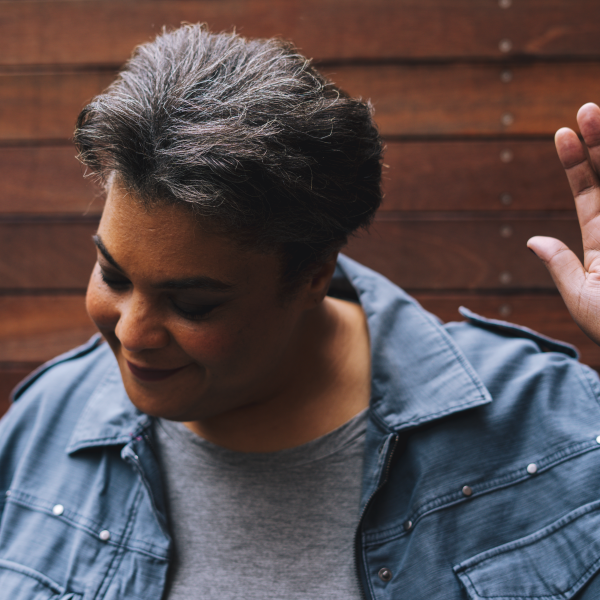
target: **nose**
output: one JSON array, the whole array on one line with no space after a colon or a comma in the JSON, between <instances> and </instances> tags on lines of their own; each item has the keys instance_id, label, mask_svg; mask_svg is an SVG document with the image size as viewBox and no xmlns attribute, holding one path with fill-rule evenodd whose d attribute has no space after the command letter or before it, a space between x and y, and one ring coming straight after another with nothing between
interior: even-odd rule
<instances>
[{"instance_id":1,"label":"nose","mask_svg":"<svg viewBox=\"0 0 600 600\"><path fill-rule=\"evenodd\" d=\"M160 312L153 306L151 302L142 295L134 291L130 296L122 301L120 308L120 314L114 332L123 347L133 353L149 350L164 348L169 344L170 336L161 319Z\"/></svg>"}]
</instances>

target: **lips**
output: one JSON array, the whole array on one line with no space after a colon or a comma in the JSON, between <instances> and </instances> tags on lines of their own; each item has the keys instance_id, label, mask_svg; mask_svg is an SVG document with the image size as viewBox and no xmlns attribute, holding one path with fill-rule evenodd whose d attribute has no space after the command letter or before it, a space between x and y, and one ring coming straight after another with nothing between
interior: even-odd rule
<instances>
[{"instance_id":1,"label":"lips","mask_svg":"<svg viewBox=\"0 0 600 600\"><path fill-rule=\"evenodd\" d=\"M130 362L126 361L129 369L136 378L143 381L161 381L175 374L188 366L187 365L174 369L150 369L137 366Z\"/></svg>"}]
</instances>

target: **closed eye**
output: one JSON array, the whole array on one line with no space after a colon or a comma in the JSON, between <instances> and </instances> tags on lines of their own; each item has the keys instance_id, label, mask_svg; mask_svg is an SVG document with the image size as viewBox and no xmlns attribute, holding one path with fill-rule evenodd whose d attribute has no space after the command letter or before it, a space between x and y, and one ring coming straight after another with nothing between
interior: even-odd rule
<instances>
[{"instance_id":1,"label":"closed eye","mask_svg":"<svg viewBox=\"0 0 600 600\"><path fill-rule=\"evenodd\" d=\"M117 290L122 290L128 286L130 282L127 278L119 276L109 276L100 268L100 273L102 280L106 285L112 289Z\"/></svg>"},{"instance_id":2,"label":"closed eye","mask_svg":"<svg viewBox=\"0 0 600 600\"><path fill-rule=\"evenodd\" d=\"M171 303L176 313L177 313L184 318L190 320L199 320L209 315L209 314L221 304L199 304L185 303L171 299Z\"/></svg>"}]
</instances>

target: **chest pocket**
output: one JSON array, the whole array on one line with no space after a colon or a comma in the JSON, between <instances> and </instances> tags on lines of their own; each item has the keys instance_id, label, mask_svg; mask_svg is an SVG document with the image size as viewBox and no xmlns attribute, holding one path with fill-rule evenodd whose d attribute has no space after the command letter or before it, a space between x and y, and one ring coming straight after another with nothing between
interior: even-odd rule
<instances>
[{"instance_id":1,"label":"chest pocket","mask_svg":"<svg viewBox=\"0 0 600 600\"><path fill-rule=\"evenodd\" d=\"M66 592L57 584L44 575L30 568L5 560L0 559L0 592L2 596L11 600L80 600L82 595Z\"/></svg>"},{"instance_id":2,"label":"chest pocket","mask_svg":"<svg viewBox=\"0 0 600 600\"><path fill-rule=\"evenodd\" d=\"M595 502L579 508L547 527L521 539L503 545L475 556L454 567L456 573L471 600L514 600L526 598L530 600L568 600L574 598L575 594L585 586L600 568L600 502Z\"/></svg>"}]
</instances>

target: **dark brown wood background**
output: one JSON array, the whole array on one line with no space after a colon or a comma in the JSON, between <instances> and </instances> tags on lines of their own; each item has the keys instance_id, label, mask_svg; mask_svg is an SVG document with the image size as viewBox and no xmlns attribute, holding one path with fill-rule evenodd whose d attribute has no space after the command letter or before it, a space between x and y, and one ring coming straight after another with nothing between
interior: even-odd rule
<instances>
[{"instance_id":1,"label":"dark brown wood background","mask_svg":"<svg viewBox=\"0 0 600 600\"><path fill-rule=\"evenodd\" d=\"M600 100L600 2L596 0L292 0L2 0L0 10L0 414L6 409L9 389L36 365L85 340L94 330L84 310L84 292L94 256L90 239L103 203L97 192L83 178L70 141L76 115L86 102L105 87L136 44L149 40L165 25L203 21L216 30L236 30L248 36L282 36L292 39L348 92L372 100L386 144L385 203L369 236L353 240L347 253L393 278L444 320L460 319L456 309L461 304L487 316L512 320L580 346L583 361L600 369L600 351L575 327L543 266L524 246L531 234L557 235L580 252L578 229L567 184L553 149L553 132L562 125L575 126L575 113L582 103Z\"/></svg>"}]
</instances>

